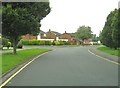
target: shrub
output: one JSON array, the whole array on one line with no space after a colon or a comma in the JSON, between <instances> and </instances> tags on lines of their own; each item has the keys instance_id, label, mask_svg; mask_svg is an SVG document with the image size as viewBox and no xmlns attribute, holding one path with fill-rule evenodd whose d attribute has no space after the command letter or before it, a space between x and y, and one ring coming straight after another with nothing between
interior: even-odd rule
<instances>
[{"instance_id":1,"label":"shrub","mask_svg":"<svg viewBox=\"0 0 120 88\"><path fill-rule=\"evenodd\" d=\"M67 45L68 43L64 41L55 41L55 45Z\"/></svg>"},{"instance_id":2,"label":"shrub","mask_svg":"<svg viewBox=\"0 0 120 88\"><path fill-rule=\"evenodd\" d=\"M45 41L45 45L49 45L49 41Z\"/></svg>"},{"instance_id":3,"label":"shrub","mask_svg":"<svg viewBox=\"0 0 120 88\"><path fill-rule=\"evenodd\" d=\"M6 47L9 41L8 39L4 38L2 38L2 43L3 47Z\"/></svg>"},{"instance_id":4,"label":"shrub","mask_svg":"<svg viewBox=\"0 0 120 88\"><path fill-rule=\"evenodd\" d=\"M100 45L100 43L94 42L93 45Z\"/></svg>"},{"instance_id":5,"label":"shrub","mask_svg":"<svg viewBox=\"0 0 120 88\"><path fill-rule=\"evenodd\" d=\"M40 44L40 40L34 40L35 44L33 45L39 45Z\"/></svg>"},{"instance_id":6,"label":"shrub","mask_svg":"<svg viewBox=\"0 0 120 88\"><path fill-rule=\"evenodd\" d=\"M53 41L52 43L53 47L55 45L55 41Z\"/></svg>"},{"instance_id":7,"label":"shrub","mask_svg":"<svg viewBox=\"0 0 120 88\"><path fill-rule=\"evenodd\" d=\"M11 48L11 42L8 41L10 40L6 38L2 38L2 47L0 48L7 47L8 50L10 46Z\"/></svg>"},{"instance_id":8,"label":"shrub","mask_svg":"<svg viewBox=\"0 0 120 88\"><path fill-rule=\"evenodd\" d=\"M65 41L64 40L64 45L70 45L70 43Z\"/></svg>"},{"instance_id":9,"label":"shrub","mask_svg":"<svg viewBox=\"0 0 120 88\"><path fill-rule=\"evenodd\" d=\"M50 41L45 41L45 45L52 45L52 42Z\"/></svg>"},{"instance_id":10,"label":"shrub","mask_svg":"<svg viewBox=\"0 0 120 88\"><path fill-rule=\"evenodd\" d=\"M21 40L22 44L25 45L29 45L29 40Z\"/></svg>"},{"instance_id":11,"label":"shrub","mask_svg":"<svg viewBox=\"0 0 120 88\"><path fill-rule=\"evenodd\" d=\"M8 42L6 46L7 48L8 50L10 46L11 48L11 42Z\"/></svg>"},{"instance_id":12,"label":"shrub","mask_svg":"<svg viewBox=\"0 0 120 88\"><path fill-rule=\"evenodd\" d=\"M60 42L59 41L55 41L55 45L60 45Z\"/></svg>"},{"instance_id":13,"label":"shrub","mask_svg":"<svg viewBox=\"0 0 120 88\"><path fill-rule=\"evenodd\" d=\"M50 42L52 41L39 40L21 40L22 44L25 45L69 45L71 43L64 41L56 41Z\"/></svg>"},{"instance_id":14,"label":"shrub","mask_svg":"<svg viewBox=\"0 0 120 88\"><path fill-rule=\"evenodd\" d=\"M20 42L17 44L17 48L22 48L23 47L22 42Z\"/></svg>"},{"instance_id":15,"label":"shrub","mask_svg":"<svg viewBox=\"0 0 120 88\"><path fill-rule=\"evenodd\" d=\"M64 45L64 41L59 41L60 43L60 45Z\"/></svg>"},{"instance_id":16,"label":"shrub","mask_svg":"<svg viewBox=\"0 0 120 88\"><path fill-rule=\"evenodd\" d=\"M49 45L52 45L52 43L53 42L49 41Z\"/></svg>"},{"instance_id":17,"label":"shrub","mask_svg":"<svg viewBox=\"0 0 120 88\"><path fill-rule=\"evenodd\" d=\"M38 40L21 40L22 44L25 45L52 45L52 42L50 41Z\"/></svg>"},{"instance_id":18,"label":"shrub","mask_svg":"<svg viewBox=\"0 0 120 88\"><path fill-rule=\"evenodd\" d=\"M45 45L45 41L40 41L39 45Z\"/></svg>"},{"instance_id":19,"label":"shrub","mask_svg":"<svg viewBox=\"0 0 120 88\"><path fill-rule=\"evenodd\" d=\"M32 45L37 45L37 44L36 40L29 40L29 44Z\"/></svg>"}]
</instances>

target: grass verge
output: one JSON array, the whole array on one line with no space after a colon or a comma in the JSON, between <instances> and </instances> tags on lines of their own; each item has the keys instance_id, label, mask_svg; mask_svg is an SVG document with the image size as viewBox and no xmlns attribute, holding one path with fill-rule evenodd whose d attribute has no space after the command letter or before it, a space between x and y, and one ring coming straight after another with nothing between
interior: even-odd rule
<instances>
[{"instance_id":1,"label":"grass verge","mask_svg":"<svg viewBox=\"0 0 120 88\"><path fill-rule=\"evenodd\" d=\"M112 55L119 56L120 56L120 54L117 52L120 52L120 49L114 50L116 49L112 49L108 47L105 46L103 47L96 48L99 50Z\"/></svg>"},{"instance_id":2,"label":"grass verge","mask_svg":"<svg viewBox=\"0 0 120 88\"><path fill-rule=\"evenodd\" d=\"M27 60L37 55L41 54L45 52L50 51L49 49L44 49L36 48L32 48L34 49L29 49L17 51L17 55L15 55L11 53L3 53L2 56L2 74L5 73L11 69L19 65L20 64L21 64Z\"/></svg>"}]
</instances>

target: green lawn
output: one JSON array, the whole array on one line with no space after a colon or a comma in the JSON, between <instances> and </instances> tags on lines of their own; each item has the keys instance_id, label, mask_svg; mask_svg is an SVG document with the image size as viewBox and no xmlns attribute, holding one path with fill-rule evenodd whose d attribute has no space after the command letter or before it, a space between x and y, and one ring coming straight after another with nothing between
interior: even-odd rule
<instances>
[{"instance_id":1,"label":"green lawn","mask_svg":"<svg viewBox=\"0 0 120 88\"><path fill-rule=\"evenodd\" d=\"M117 52L120 52L120 49L114 50L116 49L112 49L108 47L103 46L105 47L99 47L98 50L108 53L112 55L120 56L120 54Z\"/></svg>"},{"instance_id":2,"label":"green lawn","mask_svg":"<svg viewBox=\"0 0 120 88\"><path fill-rule=\"evenodd\" d=\"M17 51L17 55L13 55L12 53L6 53L2 54L2 73L4 73L8 71L13 68L22 63L26 60L39 54L41 54L50 50L47 49L33 48L34 49L29 49Z\"/></svg>"}]
</instances>

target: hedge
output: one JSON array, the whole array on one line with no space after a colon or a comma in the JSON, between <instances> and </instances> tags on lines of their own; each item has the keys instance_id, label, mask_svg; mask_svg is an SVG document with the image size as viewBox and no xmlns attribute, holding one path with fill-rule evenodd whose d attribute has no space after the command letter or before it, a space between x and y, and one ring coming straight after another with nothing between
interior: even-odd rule
<instances>
[{"instance_id":1,"label":"hedge","mask_svg":"<svg viewBox=\"0 0 120 88\"><path fill-rule=\"evenodd\" d=\"M46 40L48 41L42 40L21 40L22 44L25 45L69 45L69 43L64 41L53 41L53 42Z\"/></svg>"},{"instance_id":2,"label":"hedge","mask_svg":"<svg viewBox=\"0 0 120 88\"><path fill-rule=\"evenodd\" d=\"M21 40L22 44L25 45L52 45L52 42L50 41L36 40Z\"/></svg>"},{"instance_id":3,"label":"hedge","mask_svg":"<svg viewBox=\"0 0 120 88\"><path fill-rule=\"evenodd\" d=\"M55 41L55 45L70 45L70 43L65 41Z\"/></svg>"}]
</instances>

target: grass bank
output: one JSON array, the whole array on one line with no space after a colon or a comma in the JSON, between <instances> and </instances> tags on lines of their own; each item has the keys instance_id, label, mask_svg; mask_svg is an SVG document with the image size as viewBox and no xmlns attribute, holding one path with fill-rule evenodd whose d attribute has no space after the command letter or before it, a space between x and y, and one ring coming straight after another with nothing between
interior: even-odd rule
<instances>
[{"instance_id":1,"label":"grass bank","mask_svg":"<svg viewBox=\"0 0 120 88\"><path fill-rule=\"evenodd\" d=\"M112 49L108 47L103 46L105 47L101 47L97 48L99 50L112 55L119 56L120 56L120 54L117 52L120 52L120 49L114 50L116 49Z\"/></svg>"},{"instance_id":2,"label":"grass bank","mask_svg":"<svg viewBox=\"0 0 120 88\"><path fill-rule=\"evenodd\" d=\"M34 49L29 49L17 51L17 55L15 55L11 53L3 53L2 56L2 74L5 73L11 69L22 63L31 58L35 56L43 53L49 51L49 49L44 49L36 48L32 48Z\"/></svg>"}]
</instances>

